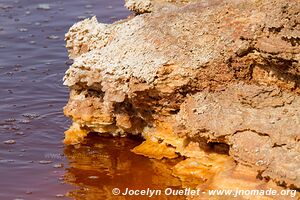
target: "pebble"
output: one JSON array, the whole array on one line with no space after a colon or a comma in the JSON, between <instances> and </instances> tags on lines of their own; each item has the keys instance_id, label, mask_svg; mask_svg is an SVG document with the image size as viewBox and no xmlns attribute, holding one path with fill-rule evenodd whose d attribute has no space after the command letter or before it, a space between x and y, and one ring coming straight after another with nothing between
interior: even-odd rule
<instances>
[{"instance_id":1,"label":"pebble","mask_svg":"<svg viewBox=\"0 0 300 200\"><path fill-rule=\"evenodd\" d=\"M30 123L30 120L24 119L25 120L21 120L18 122L22 124L26 124Z\"/></svg>"},{"instance_id":2,"label":"pebble","mask_svg":"<svg viewBox=\"0 0 300 200\"><path fill-rule=\"evenodd\" d=\"M60 198L66 196L62 194L57 194L56 197Z\"/></svg>"},{"instance_id":3,"label":"pebble","mask_svg":"<svg viewBox=\"0 0 300 200\"><path fill-rule=\"evenodd\" d=\"M38 162L40 163L38 164L51 164L52 162L53 161L42 160Z\"/></svg>"},{"instance_id":4,"label":"pebble","mask_svg":"<svg viewBox=\"0 0 300 200\"><path fill-rule=\"evenodd\" d=\"M13 91L10 89L6 90L11 94L13 94ZM13 75L12 71L9 75Z\"/></svg>"},{"instance_id":5,"label":"pebble","mask_svg":"<svg viewBox=\"0 0 300 200\"><path fill-rule=\"evenodd\" d=\"M63 168L64 165L61 163L57 164L54 164L53 167L56 168Z\"/></svg>"},{"instance_id":6,"label":"pebble","mask_svg":"<svg viewBox=\"0 0 300 200\"><path fill-rule=\"evenodd\" d=\"M17 142L14 140L8 140L4 141L4 144L15 144Z\"/></svg>"},{"instance_id":7,"label":"pebble","mask_svg":"<svg viewBox=\"0 0 300 200\"><path fill-rule=\"evenodd\" d=\"M100 177L96 176L90 176L87 178L94 179L98 179Z\"/></svg>"},{"instance_id":8,"label":"pebble","mask_svg":"<svg viewBox=\"0 0 300 200\"><path fill-rule=\"evenodd\" d=\"M17 132L16 135L21 135L21 136L26 134L23 132Z\"/></svg>"},{"instance_id":9,"label":"pebble","mask_svg":"<svg viewBox=\"0 0 300 200\"><path fill-rule=\"evenodd\" d=\"M38 118L40 115L35 113L25 113L21 115L24 117L26 117L30 119Z\"/></svg>"},{"instance_id":10,"label":"pebble","mask_svg":"<svg viewBox=\"0 0 300 200\"><path fill-rule=\"evenodd\" d=\"M19 31L22 32L27 32L29 30L25 28L20 28Z\"/></svg>"},{"instance_id":11,"label":"pebble","mask_svg":"<svg viewBox=\"0 0 300 200\"><path fill-rule=\"evenodd\" d=\"M10 119L6 119L5 122L15 122L17 120L13 118L8 118Z\"/></svg>"},{"instance_id":12,"label":"pebble","mask_svg":"<svg viewBox=\"0 0 300 200\"><path fill-rule=\"evenodd\" d=\"M89 5L85 5L85 8L92 8L94 6L87 4Z\"/></svg>"},{"instance_id":13,"label":"pebble","mask_svg":"<svg viewBox=\"0 0 300 200\"><path fill-rule=\"evenodd\" d=\"M49 35L51 36L47 36L47 39L59 39L59 36L53 35Z\"/></svg>"},{"instance_id":14,"label":"pebble","mask_svg":"<svg viewBox=\"0 0 300 200\"><path fill-rule=\"evenodd\" d=\"M37 7L37 9L42 10L50 10L51 8L49 4L39 4Z\"/></svg>"}]
</instances>

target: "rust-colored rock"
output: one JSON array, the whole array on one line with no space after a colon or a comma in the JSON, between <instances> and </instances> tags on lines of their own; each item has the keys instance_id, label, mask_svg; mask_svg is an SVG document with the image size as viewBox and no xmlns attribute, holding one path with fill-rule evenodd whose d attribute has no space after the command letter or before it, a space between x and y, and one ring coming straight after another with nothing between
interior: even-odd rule
<instances>
[{"instance_id":1,"label":"rust-colored rock","mask_svg":"<svg viewBox=\"0 0 300 200\"><path fill-rule=\"evenodd\" d=\"M240 0L228 1L224 0L178 1L174 3L156 0L140 1L127 0L127 6L138 13L146 13L110 25L98 23L96 18L87 19L74 25L66 35L66 39L69 56L74 59L74 63L65 74L64 82L71 90L70 99L63 112L75 122L73 128L66 132L66 143L73 144L80 142L88 132L108 133L117 136L125 136L129 134L142 135L147 141L140 147L136 147L134 151L156 158L183 156L200 160L205 155L212 152L227 153L238 163L252 167L260 177L273 180L280 185L300 189L300 64L300 2L296 0L249 0ZM148 151L154 147L157 151Z\"/></svg>"}]
</instances>

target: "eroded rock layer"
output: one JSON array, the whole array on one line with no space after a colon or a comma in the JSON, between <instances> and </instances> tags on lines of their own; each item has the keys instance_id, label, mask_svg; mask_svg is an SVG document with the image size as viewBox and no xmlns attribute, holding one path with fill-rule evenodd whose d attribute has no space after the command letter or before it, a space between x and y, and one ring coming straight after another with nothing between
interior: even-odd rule
<instances>
[{"instance_id":1,"label":"eroded rock layer","mask_svg":"<svg viewBox=\"0 0 300 200\"><path fill-rule=\"evenodd\" d=\"M66 40L70 58L74 59L74 63L65 74L64 82L70 89L70 99L63 112L73 120L73 126L66 132L65 143L70 144L80 143L89 132L125 136L129 134L140 135L146 139L144 143L132 150L136 153L146 155L153 158L174 158L180 155L193 159L201 159L211 153L228 153L236 162L252 167L260 177L273 180L278 184L300 189L300 63L300 2L296 0L275 0L271 1L255 0L240 0L230 1L222 0L176 1L172 3L165 1L129 1L126 5L138 13L147 13L111 24L98 23L95 17L75 24L66 35Z\"/></svg>"}]
</instances>

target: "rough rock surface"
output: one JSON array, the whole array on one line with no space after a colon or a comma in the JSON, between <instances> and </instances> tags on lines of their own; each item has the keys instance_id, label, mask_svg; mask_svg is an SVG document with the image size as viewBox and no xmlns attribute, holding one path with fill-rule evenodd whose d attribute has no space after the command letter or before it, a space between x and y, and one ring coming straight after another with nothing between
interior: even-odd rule
<instances>
[{"instance_id":1,"label":"rough rock surface","mask_svg":"<svg viewBox=\"0 0 300 200\"><path fill-rule=\"evenodd\" d=\"M147 13L109 25L98 23L96 18L87 19L74 25L66 35L67 49L74 62L65 75L64 82L71 90L70 99L63 112L75 122L66 133L65 143L72 144L80 142L89 132L108 133L115 135L140 134L147 140L132 151L156 158L168 157L172 158L181 155L192 158L201 158L205 152L216 151L228 152L237 162L253 167L262 178L272 179L279 184L294 188L300 188L300 64L300 2L296 0L237 0L233 1L219 0L205 0L185 3L180 1L173 3L158 0L140 1L127 0L127 7L139 13Z\"/></svg>"},{"instance_id":2,"label":"rough rock surface","mask_svg":"<svg viewBox=\"0 0 300 200\"><path fill-rule=\"evenodd\" d=\"M163 11L174 9L184 6L191 3L198 2L200 1L198 0L125 0L125 6L129 9L133 11L138 14L154 12Z\"/></svg>"},{"instance_id":3,"label":"rough rock surface","mask_svg":"<svg viewBox=\"0 0 300 200\"><path fill-rule=\"evenodd\" d=\"M261 172L263 177L270 177L279 182L283 182L295 185L298 185L300 170L299 166L300 160L300 145L299 141L300 113L300 97L281 91L276 87L272 87L238 84L240 85L233 85L227 89L213 92L203 91L187 98L186 102L182 104L182 107L178 116L178 121L190 131L189 135L202 136L213 142L222 142L230 145L230 153L236 161L248 165L255 166Z\"/></svg>"}]
</instances>

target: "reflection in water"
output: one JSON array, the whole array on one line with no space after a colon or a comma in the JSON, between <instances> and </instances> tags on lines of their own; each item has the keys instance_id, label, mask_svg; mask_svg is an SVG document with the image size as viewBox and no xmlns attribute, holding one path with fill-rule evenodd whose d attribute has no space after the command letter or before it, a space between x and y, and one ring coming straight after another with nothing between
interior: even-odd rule
<instances>
[{"instance_id":1,"label":"reflection in water","mask_svg":"<svg viewBox=\"0 0 300 200\"><path fill-rule=\"evenodd\" d=\"M68 160L69 165L64 176L64 181L76 188L68 193L68 196L78 200L127 199L147 199L149 194L142 196L140 195L136 196L124 195L114 196L111 191L115 188L119 188L121 192L125 192L127 187L131 190L160 190L162 195L153 195L151 199L194 199L199 200L214 199L219 200L224 199L231 199L234 197L229 195L219 196L209 196L208 190L251 190L266 191L272 189L280 192L283 188L278 187L275 183L257 179L257 172L245 166L234 164L233 160L227 155L213 153L207 154L199 159L188 158L166 159L160 160L147 158L133 153L130 150L142 142L134 138L123 138L101 137L94 135L90 135L83 143L77 146L66 146L64 152ZM167 188L171 188L175 191L186 188L195 189L200 189L200 194L194 196L174 195L166 196L163 191ZM234 198L242 200L246 199L265 200L294 199L290 196L276 196L262 195L250 196L241 194Z\"/></svg>"},{"instance_id":2,"label":"reflection in water","mask_svg":"<svg viewBox=\"0 0 300 200\"><path fill-rule=\"evenodd\" d=\"M79 200L87 199L91 200L98 199L125 199L125 196L113 196L111 192L113 188L119 188L123 192L125 188L134 189L158 189L163 190L168 187L180 188L181 184L180 180L171 175L171 169L179 160L154 160L135 154L129 150L136 146L141 142L126 138L113 138L90 136L85 143L78 146L67 146L64 152L69 162L70 168L68 168L64 178L66 182L73 185L78 186L76 190L69 192L68 196ZM177 197L173 196L168 198L171 199L186 199L182 196ZM158 196L154 199L168 199L166 196ZM126 199L131 199L127 195ZM138 196L139 200L143 196ZM132 199L136 199L138 197L132 197Z\"/></svg>"}]
</instances>

